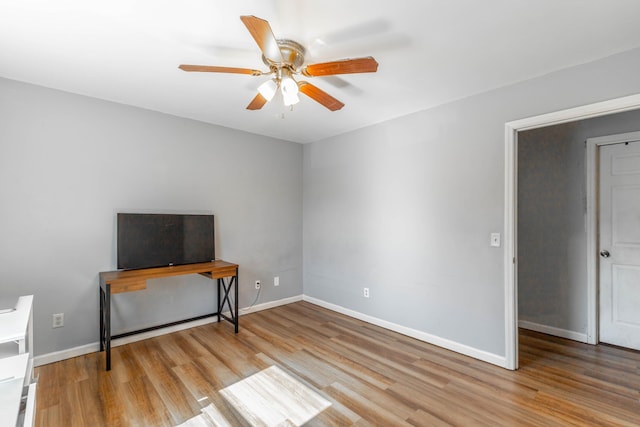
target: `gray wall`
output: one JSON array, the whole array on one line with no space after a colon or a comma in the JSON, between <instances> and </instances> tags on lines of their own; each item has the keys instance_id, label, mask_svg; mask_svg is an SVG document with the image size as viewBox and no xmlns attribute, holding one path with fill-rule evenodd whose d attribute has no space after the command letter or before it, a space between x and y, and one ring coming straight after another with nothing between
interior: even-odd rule
<instances>
[{"instance_id":1,"label":"gray wall","mask_svg":"<svg viewBox=\"0 0 640 427\"><path fill-rule=\"evenodd\" d=\"M590 138L640 130L640 110L522 132L518 136L518 281L519 319L572 332L587 334L587 236L585 226L586 196L585 141Z\"/></svg>"},{"instance_id":2,"label":"gray wall","mask_svg":"<svg viewBox=\"0 0 640 427\"><path fill-rule=\"evenodd\" d=\"M215 212L218 256L241 264L241 307L254 300L253 280L281 276L280 288L264 287L260 303L300 294L304 280L304 294L496 355L505 355L503 249L489 248L489 234L504 229L504 123L509 121L640 92L640 50L635 50L427 110L306 146L293 144L151 112L0 79L0 201L0 282L3 307L20 294L35 294L36 355L97 342L98 271L115 268L115 213L122 210ZM203 296L208 289L206 279L188 278L157 281L148 292L118 296L114 329L139 326L207 311L212 302ZM66 327L51 330L51 313L66 312ZM364 286L371 288L371 299L361 297Z\"/></svg>"},{"instance_id":3,"label":"gray wall","mask_svg":"<svg viewBox=\"0 0 640 427\"><path fill-rule=\"evenodd\" d=\"M499 356L505 356L503 250L489 247L490 233L504 231L504 128L505 122L640 92L640 50L634 50L595 62L575 67L308 145L304 146L304 294L334 304ZM371 299L362 298L362 287L371 288Z\"/></svg>"},{"instance_id":4,"label":"gray wall","mask_svg":"<svg viewBox=\"0 0 640 427\"><path fill-rule=\"evenodd\" d=\"M302 294L302 145L291 143L8 80L0 79L0 268L0 307L12 306L19 295L35 294L35 351L37 355L98 342L98 272L116 268L115 214L121 211L212 213L216 215L216 256L240 264L240 307L247 307L256 297L253 281L261 278L264 284L259 303ZM113 325L114 333L211 312L215 301L210 281L197 275L151 281L147 291L114 296ZM65 327L51 330L51 314L65 312ZM273 288L273 275L280 275L280 287Z\"/></svg>"}]
</instances>

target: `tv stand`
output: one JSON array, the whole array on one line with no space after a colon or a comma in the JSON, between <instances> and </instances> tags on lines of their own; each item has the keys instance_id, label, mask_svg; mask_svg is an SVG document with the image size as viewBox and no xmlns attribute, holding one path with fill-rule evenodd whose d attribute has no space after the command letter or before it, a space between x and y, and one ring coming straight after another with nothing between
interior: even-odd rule
<instances>
[{"instance_id":1,"label":"tv stand","mask_svg":"<svg viewBox=\"0 0 640 427\"><path fill-rule=\"evenodd\" d=\"M111 370L111 340L205 318L216 316L220 322L222 318L234 324L235 333L238 333L238 265L220 260L216 260L211 262L133 270L120 270L103 272L99 272L100 284L100 351L106 351L106 371ZM188 274L199 274L216 281L217 285L217 311L212 313L169 323L115 335L111 335L111 295L117 293L132 292L146 289L146 283L148 279L154 279ZM233 307L230 298L230 293L233 287L234 294ZM229 315L222 312L227 306Z\"/></svg>"}]
</instances>

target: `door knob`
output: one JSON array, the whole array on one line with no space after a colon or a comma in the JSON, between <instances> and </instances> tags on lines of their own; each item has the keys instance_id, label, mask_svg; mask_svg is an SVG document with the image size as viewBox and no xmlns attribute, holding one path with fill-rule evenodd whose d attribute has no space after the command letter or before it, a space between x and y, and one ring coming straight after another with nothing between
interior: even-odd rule
<instances>
[{"instance_id":1,"label":"door knob","mask_svg":"<svg viewBox=\"0 0 640 427\"><path fill-rule=\"evenodd\" d=\"M604 258L606 258L610 257L610 255L609 251L605 250L601 250L603 251L600 251L600 256Z\"/></svg>"}]
</instances>

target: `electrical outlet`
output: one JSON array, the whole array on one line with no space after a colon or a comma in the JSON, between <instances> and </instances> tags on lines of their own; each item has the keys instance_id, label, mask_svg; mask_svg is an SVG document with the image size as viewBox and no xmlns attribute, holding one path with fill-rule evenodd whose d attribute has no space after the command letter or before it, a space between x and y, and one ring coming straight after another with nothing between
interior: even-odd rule
<instances>
[{"instance_id":1,"label":"electrical outlet","mask_svg":"<svg viewBox=\"0 0 640 427\"><path fill-rule=\"evenodd\" d=\"M52 315L52 328L56 328L63 327L64 325L64 313L58 313Z\"/></svg>"},{"instance_id":2,"label":"electrical outlet","mask_svg":"<svg viewBox=\"0 0 640 427\"><path fill-rule=\"evenodd\" d=\"M255 289L259 290L261 288L261 284L260 280L256 280L255 283Z\"/></svg>"},{"instance_id":3,"label":"electrical outlet","mask_svg":"<svg viewBox=\"0 0 640 427\"><path fill-rule=\"evenodd\" d=\"M370 296L369 288L365 288L367 287L363 288L363 295L365 298L369 298Z\"/></svg>"},{"instance_id":4,"label":"electrical outlet","mask_svg":"<svg viewBox=\"0 0 640 427\"><path fill-rule=\"evenodd\" d=\"M274 279L274 286L279 286L279 276L275 276Z\"/></svg>"}]
</instances>

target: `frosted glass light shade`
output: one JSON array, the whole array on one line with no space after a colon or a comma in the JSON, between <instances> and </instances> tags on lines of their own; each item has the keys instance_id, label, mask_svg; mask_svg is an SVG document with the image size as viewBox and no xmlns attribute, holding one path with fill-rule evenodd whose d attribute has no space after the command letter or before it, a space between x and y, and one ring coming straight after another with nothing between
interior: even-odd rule
<instances>
[{"instance_id":1,"label":"frosted glass light shade","mask_svg":"<svg viewBox=\"0 0 640 427\"><path fill-rule=\"evenodd\" d=\"M258 91L267 101L271 101L273 98L277 90L277 85L275 81L273 80L268 80L263 83L258 87Z\"/></svg>"},{"instance_id":2,"label":"frosted glass light shade","mask_svg":"<svg viewBox=\"0 0 640 427\"><path fill-rule=\"evenodd\" d=\"M292 93L286 92L283 90L282 92L284 104L286 106L290 106L298 103L300 100L297 93Z\"/></svg>"},{"instance_id":3,"label":"frosted glass light shade","mask_svg":"<svg viewBox=\"0 0 640 427\"><path fill-rule=\"evenodd\" d=\"M299 103L299 98L298 96L299 90L297 82L291 77L290 71L282 69L282 74L280 87L282 94L285 107L286 106L290 106Z\"/></svg>"},{"instance_id":4,"label":"frosted glass light shade","mask_svg":"<svg viewBox=\"0 0 640 427\"><path fill-rule=\"evenodd\" d=\"M297 83L290 76L286 76L282 78L281 84L281 88L283 95L287 94L291 94L294 95L298 93L299 89Z\"/></svg>"}]
</instances>

